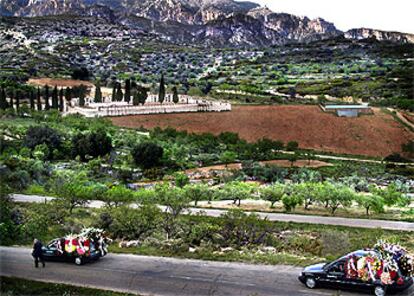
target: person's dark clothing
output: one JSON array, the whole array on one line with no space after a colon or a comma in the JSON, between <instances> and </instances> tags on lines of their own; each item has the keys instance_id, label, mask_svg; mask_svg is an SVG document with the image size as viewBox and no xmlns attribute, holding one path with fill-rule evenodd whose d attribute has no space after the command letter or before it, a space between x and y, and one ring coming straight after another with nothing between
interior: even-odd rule
<instances>
[{"instance_id":1,"label":"person's dark clothing","mask_svg":"<svg viewBox=\"0 0 414 296\"><path fill-rule=\"evenodd\" d=\"M39 261L41 262L43 267L45 267L45 263L43 258L42 249L42 243L39 241L33 245L33 250L32 255L34 258L35 266L37 269Z\"/></svg>"}]
</instances>

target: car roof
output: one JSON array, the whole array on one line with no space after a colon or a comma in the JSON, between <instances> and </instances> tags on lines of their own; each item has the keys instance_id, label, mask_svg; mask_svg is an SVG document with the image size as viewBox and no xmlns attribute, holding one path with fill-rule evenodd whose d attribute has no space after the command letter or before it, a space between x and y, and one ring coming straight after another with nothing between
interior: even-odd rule
<instances>
[{"instance_id":1,"label":"car roof","mask_svg":"<svg viewBox=\"0 0 414 296\"><path fill-rule=\"evenodd\" d=\"M378 256L378 253L376 251L372 250L358 250L353 252L352 252L344 256L337 260L337 261L346 259L352 256L361 257L370 256L368 255L374 256Z\"/></svg>"}]
</instances>

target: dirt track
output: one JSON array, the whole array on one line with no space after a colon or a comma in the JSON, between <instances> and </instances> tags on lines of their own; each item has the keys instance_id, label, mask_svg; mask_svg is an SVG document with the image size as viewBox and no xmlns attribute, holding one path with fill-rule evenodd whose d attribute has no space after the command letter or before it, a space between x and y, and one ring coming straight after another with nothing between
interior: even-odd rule
<instances>
[{"instance_id":1,"label":"dirt track","mask_svg":"<svg viewBox=\"0 0 414 296\"><path fill-rule=\"evenodd\" d=\"M255 141L263 137L285 141L298 141L301 147L331 152L375 156L385 156L395 152L401 152L401 144L405 143L414 138L414 134L405 129L389 115L375 109L374 115L367 115L356 118L340 118L334 115L322 112L319 107L298 105L292 106L283 105L281 106L234 106L232 112L218 113L192 113L130 116L112 118L113 123L120 126L153 128L159 126L164 128L168 126L197 133L210 132L214 134L218 134L223 131L237 132L243 138L249 141Z\"/></svg>"}]
</instances>

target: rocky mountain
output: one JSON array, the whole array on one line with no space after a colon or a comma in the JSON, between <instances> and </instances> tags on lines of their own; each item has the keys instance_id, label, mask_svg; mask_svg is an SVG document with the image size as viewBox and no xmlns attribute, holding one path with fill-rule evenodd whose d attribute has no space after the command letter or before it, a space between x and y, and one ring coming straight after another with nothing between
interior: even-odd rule
<instances>
[{"instance_id":1,"label":"rocky mountain","mask_svg":"<svg viewBox=\"0 0 414 296\"><path fill-rule=\"evenodd\" d=\"M365 28L359 28L357 29L352 29L344 33L344 36L349 39L357 39L355 40L374 38L380 41L389 41L403 43L414 43L414 34L406 34L398 32L390 32Z\"/></svg>"},{"instance_id":2,"label":"rocky mountain","mask_svg":"<svg viewBox=\"0 0 414 296\"><path fill-rule=\"evenodd\" d=\"M0 0L0 14L4 16L14 16L27 17L68 14L68 15L89 16L103 18L112 22L116 22L131 28L155 35L162 39L177 43L199 43L204 45L227 46L264 46L281 44L291 42L303 42L330 38L342 35L351 39L377 38L379 40L387 40L395 42L414 42L413 35L391 32L386 32L369 29L355 29L344 33L339 30L331 23L319 18L312 20L306 17L300 17L284 13L275 13L268 9L252 2L242 2L231 0Z\"/></svg>"},{"instance_id":3,"label":"rocky mountain","mask_svg":"<svg viewBox=\"0 0 414 296\"><path fill-rule=\"evenodd\" d=\"M266 8L259 8L250 10L247 14L261 21L264 25L267 28L277 32L285 39L289 40L306 41L336 36L341 34L341 31L337 30L335 26L321 18L319 18L312 20L306 17L298 17L290 14L282 13L275 13L265 7Z\"/></svg>"},{"instance_id":4,"label":"rocky mountain","mask_svg":"<svg viewBox=\"0 0 414 296\"><path fill-rule=\"evenodd\" d=\"M91 6L104 6L114 11L118 14L125 14L137 16L163 22L168 21L175 21L186 24L201 24L217 18L223 16L233 13L246 12L259 6L251 2L238 2L231 0L0 0L0 11L2 15L19 16L30 16L28 17L63 14L88 14Z\"/></svg>"}]
</instances>

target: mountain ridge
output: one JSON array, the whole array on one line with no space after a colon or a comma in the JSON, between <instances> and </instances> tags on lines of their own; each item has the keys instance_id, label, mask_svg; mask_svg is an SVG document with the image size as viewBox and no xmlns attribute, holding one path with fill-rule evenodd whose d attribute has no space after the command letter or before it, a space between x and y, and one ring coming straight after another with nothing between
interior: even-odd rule
<instances>
[{"instance_id":1,"label":"mountain ridge","mask_svg":"<svg viewBox=\"0 0 414 296\"><path fill-rule=\"evenodd\" d=\"M301 17L286 13L276 13L267 8L252 2L246 1L239 2L231 0L145 0L139 1L129 0L5 0L0 0L0 16L34 17L67 14L98 17L156 34L161 38L176 42L195 42L206 45L225 46L268 46L296 42L305 42L330 38L342 35L346 38L356 40L374 38L381 41L389 41L403 43L414 43L414 34L391 32L366 28L356 28L343 32L337 29L334 24L321 18L310 19L306 17Z\"/></svg>"}]
</instances>

